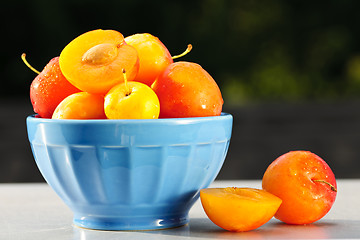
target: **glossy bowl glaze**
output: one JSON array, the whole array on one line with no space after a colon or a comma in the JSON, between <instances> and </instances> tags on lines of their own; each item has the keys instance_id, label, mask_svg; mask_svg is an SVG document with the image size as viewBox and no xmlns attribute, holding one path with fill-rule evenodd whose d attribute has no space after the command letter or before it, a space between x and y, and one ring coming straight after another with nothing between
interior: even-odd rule
<instances>
[{"instance_id":1,"label":"glossy bowl glaze","mask_svg":"<svg viewBox=\"0 0 360 240\"><path fill-rule=\"evenodd\" d=\"M47 182L74 213L74 224L81 227L106 230L144 230L168 228L184 225L188 222L188 212L198 198L200 189L205 188L215 179L223 164L229 145L232 128L232 116L224 112L221 116L211 117L172 119L138 120L60 120L44 119L31 116L27 117L27 124L28 136L36 163L43 176Z\"/></svg>"}]
</instances>

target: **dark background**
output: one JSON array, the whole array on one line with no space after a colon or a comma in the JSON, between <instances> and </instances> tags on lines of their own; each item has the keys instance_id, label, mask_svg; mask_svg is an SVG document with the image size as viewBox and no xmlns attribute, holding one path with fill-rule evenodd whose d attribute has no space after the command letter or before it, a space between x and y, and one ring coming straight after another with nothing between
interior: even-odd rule
<instances>
[{"instance_id":1,"label":"dark background","mask_svg":"<svg viewBox=\"0 0 360 240\"><path fill-rule=\"evenodd\" d=\"M181 59L198 63L212 75L219 85L225 101L224 110L234 115L233 135L227 158L218 179L260 179L269 163L280 155L291 150L310 150L326 160L338 178L360 178L360 172L360 75L360 1L337 1L333 0L303 1L298 0L292 1L280 0L266 1L236 0L228 1L207 0L199 1L95 1L91 0L19 1L2 2L0 10L2 44L0 48L1 53L0 122L0 182L22 182L43 181L33 159L26 135L25 117L33 113L29 98L29 86L36 75L22 63L20 56L25 51L28 61L40 71L52 57L58 56L65 45L80 34L93 29L112 29L120 31L125 37L137 33L147 32L159 37L173 56L181 53L190 42L193 46L193 51Z\"/></svg>"}]
</instances>

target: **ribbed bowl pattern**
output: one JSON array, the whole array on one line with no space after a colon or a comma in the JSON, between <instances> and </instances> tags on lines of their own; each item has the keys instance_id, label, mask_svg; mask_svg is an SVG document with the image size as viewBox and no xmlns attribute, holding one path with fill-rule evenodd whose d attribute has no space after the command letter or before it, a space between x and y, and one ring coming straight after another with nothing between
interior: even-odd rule
<instances>
[{"instance_id":1,"label":"ribbed bowl pattern","mask_svg":"<svg viewBox=\"0 0 360 240\"><path fill-rule=\"evenodd\" d=\"M141 230L167 228L183 225L188 222L188 213L191 207L198 198L200 189L205 188L215 179L223 164L229 145L232 127L232 117L229 113L216 117L173 119L141 120L55 120L38 118L31 116L27 117L28 136L37 166L47 182L74 213L74 223L79 226L87 228L109 230Z\"/></svg>"}]
</instances>

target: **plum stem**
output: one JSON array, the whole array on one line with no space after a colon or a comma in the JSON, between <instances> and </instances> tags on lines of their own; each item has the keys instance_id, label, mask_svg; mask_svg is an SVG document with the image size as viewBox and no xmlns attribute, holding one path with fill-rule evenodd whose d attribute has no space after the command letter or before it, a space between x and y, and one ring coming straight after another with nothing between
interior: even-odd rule
<instances>
[{"instance_id":1,"label":"plum stem","mask_svg":"<svg viewBox=\"0 0 360 240\"><path fill-rule=\"evenodd\" d=\"M126 96L129 96L130 94L131 93L127 83L128 81L127 80L126 71L123 67L122 71L124 79L124 83L126 91Z\"/></svg>"},{"instance_id":2,"label":"plum stem","mask_svg":"<svg viewBox=\"0 0 360 240\"><path fill-rule=\"evenodd\" d=\"M40 74L40 72L33 67L27 62L26 58L26 54L24 52L21 56L21 58L27 67L28 67L33 71L38 74Z\"/></svg>"},{"instance_id":3,"label":"plum stem","mask_svg":"<svg viewBox=\"0 0 360 240\"><path fill-rule=\"evenodd\" d=\"M190 44L188 44L187 49L182 53L178 55L174 56L172 56L172 59L176 59L184 56L189 53L192 49L192 45Z\"/></svg>"},{"instance_id":4,"label":"plum stem","mask_svg":"<svg viewBox=\"0 0 360 240\"><path fill-rule=\"evenodd\" d=\"M311 180L314 182L318 182L328 184L326 185L330 186L331 190L335 192L337 192L337 190L333 185L328 182L324 180Z\"/></svg>"}]
</instances>

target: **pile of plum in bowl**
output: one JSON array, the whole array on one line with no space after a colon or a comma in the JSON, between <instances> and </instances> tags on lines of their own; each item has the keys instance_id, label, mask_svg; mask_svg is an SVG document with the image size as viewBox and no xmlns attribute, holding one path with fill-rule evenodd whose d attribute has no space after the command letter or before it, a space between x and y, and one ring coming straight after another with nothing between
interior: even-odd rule
<instances>
[{"instance_id":1,"label":"pile of plum in bowl","mask_svg":"<svg viewBox=\"0 0 360 240\"><path fill-rule=\"evenodd\" d=\"M145 230L171 228L186 224L189 220L188 212L198 198L200 190L208 187L220 171L228 150L232 129L232 115L222 112L223 99L219 87L211 76L199 65L195 63L175 60L190 51L191 46L182 54L172 57L164 44L156 37L150 34L135 34L125 38L118 31L99 29L87 32L77 37L64 47L59 56L52 59L40 73L28 63L23 55L24 62L38 74L32 83L30 89L30 98L36 114L27 117L28 137L36 163L45 180L72 211L74 215L73 222L76 226L93 229L110 230Z\"/></svg>"}]
</instances>

